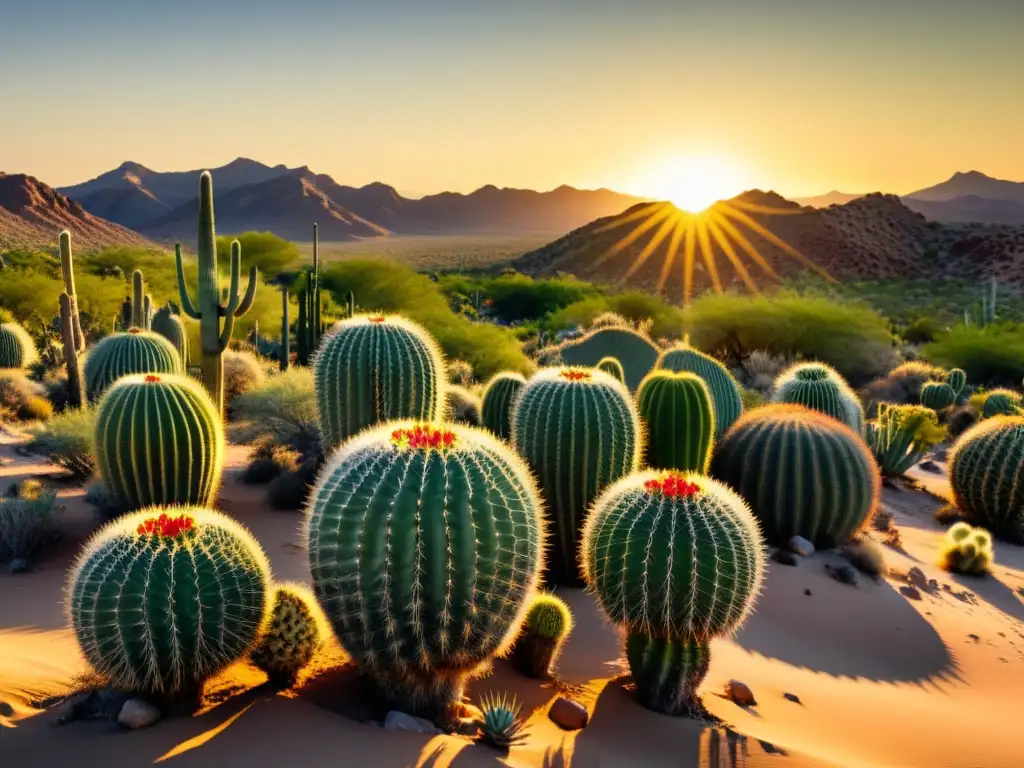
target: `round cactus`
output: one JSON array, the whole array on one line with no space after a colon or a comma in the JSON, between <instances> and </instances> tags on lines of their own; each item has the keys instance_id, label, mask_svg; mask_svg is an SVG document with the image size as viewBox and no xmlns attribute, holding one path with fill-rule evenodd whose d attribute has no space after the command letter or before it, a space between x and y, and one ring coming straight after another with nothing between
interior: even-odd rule
<instances>
[{"instance_id":1,"label":"round cactus","mask_svg":"<svg viewBox=\"0 0 1024 768\"><path fill-rule=\"evenodd\" d=\"M972 524L982 526L997 536L1017 544L1024 544L1024 474L1020 470L1024 462L1024 416L997 416L980 422L961 435L952 448L949 465L949 475L956 508Z\"/></svg>"},{"instance_id":2,"label":"round cactus","mask_svg":"<svg viewBox=\"0 0 1024 768\"><path fill-rule=\"evenodd\" d=\"M197 693L205 680L247 653L265 626L269 565L258 543L240 524L215 511L194 507L150 508L115 520L96 533L79 556L70 575L66 608L80 649L93 668L119 689L161 697L189 697Z\"/></svg>"},{"instance_id":3,"label":"round cactus","mask_svg":"<svg viewBox=\"0 0 1024 768\"><path fill-rule=\"evenodd\" d=\"M954 392L955 397L959 397L965 388L967 379L966 372L958 368L954 368L949 371L946 377L946 382Z\"/></svg>"},{"instance_id":4,"label":"round cactus","mask_svg":"<svg viewBox=\"0 0 1024 768\"><path fill-rule=\"evenodd\" d=\"M582 553L585 576L603 612L626 632L626 651L640 704L659 712L676 716L700 709L695 693L708 668L710 638L734 631L744 620L760 592L765 570L764 546L756 521L744 501L727 486L695 473L648 471L626 477L607 489L595 503L584 532Z\"/></svg>"},{"instance_id":5,"label":"round cactus","mask_svg":"<svg viewBox=\"0 0 1024 768\"><path fill-rule=\"evenodd\" d=\"M343 647L376 682L392 705L404 711L429 717L441 713L460 698L467 678L512 643L539 578L545 538L540 498L528 469L509 449L485 430L453 425L433 426L406 420L382 425L342 444L322 472L311 497L308 518L308 548L315 594Z\"/></svg>"},{"instance_id":6,"label":"round cactus","mask_svg":"<svg viewBox=\"0 0 1024 768\"><path fill-rule=\"evenodd\" d=\"M98 467L105 484L124 512L155 505L184 504L207 506L212 505L220 483L224 451L223 427L213 402L199 383L185 376L144 374L120 377L106 392L97 409L94 430L94 440Z\"/></svg>"},{"instance_id":7,"label":"round cactus","mask_svg":"<svg viewBox=\"0 0 1024 768\"><path fill-rule=\"evenodd\" d=\"M87 398L91 401L96 401L112 383L123 376L134 374L182 374L184 370L179 354L171 342L161 335L132 328L128 332L112 334L104 338L87 353L84 368Z\"/></svg>"},{"instance_id":8,"label":"round cactus","mask_svg":"<svg viewBox=\"0 0 1024 768\"><path fill-rule=\"evenodd\" d=\"M183 320L178 315L173 314L169 306L165 306L154 313L151 324L152 331L168 339L178 352L184 369L189 365L189 344L188 335Z\"/></svg>"},{"instance_id":9,"label":"round cactus","mask_svg":"<svg viewBox=\"0 0 1024 768\"><path fill-rule=\"evenodd\" d=\"M845 424L857 433L862 435L864 428L864 414L859 398L837 371L822 363L813 362L797 364L782 372L774 384L773 402L801 405L829 416Z\"/></svg>"},{"instance_id":10,"label":"round cactus","mask_svg":"<svg viewBox=\"0 0 1024 768\"><path fill-rule=\"evenodd\" d=\"M445 366L435 341L422 327L398 316L361 314L339 322L322 343L314 363L315 390L321 427L327 448L332 448L365 428L385 421L408 418L429 421L440 418L444 404Z\"/></svg>"},{"instance_id":11,"label":"round cactus","mask_svg":"<svg viewBox=\"0 0 1024 768\"><path fill-rule=\"evenodd\" d=\"M940 382L930 381L922 385L920 393L920 400L922 405L937 412L945 409L953 405L956 400L956 392L950 385Z\"/></svg>"},{"instance_id":12,"label":"round cactus","mask_svg":"<svg viewBox=\"0 0 1024 768\"><path fill-rule=\"evenodd\" d=\"M989 571L994 560L994 551L992 538L988 531L981 528L975 528L963 521L953 525L947 532L945 539L940 546L939 565L949 571L971 575L983 575Z\"/></svg>"},{"instance_id":13,"label":"round cactus","mask_svg":"<svg viewBox=\"0 0 1024 768\"><path fill-rule=\"evenodd\" d=\"M738 421L716 446L711 463L711 475L737 490L750 505L770 543L784 545L795 535L802 536L821 548L834 547L845 542L864 527L877 506L881 481L879 469L864 440L839 421L799 405L774 404L751 411Z\"/></svg>"},{"instance_id":14,"label":"round cactus","mask_svg":"<svg viewBox=\"0 0 1024 768\"><path fill-rule=\"evenodd\" d=\"M19 324L12 322L0 324L0 369L21 369L29 367L39 359L36 347L28 332Z\"/></svg>"},{"instance_id":15,"label":"round cactus","mask_svg":"<svg viewBox=\"0 0 1024 768\"><path fill-rule=\"evenodd\" d=\"M520 393L513 416L513 437L516 448L536 475L549 511L553 540L548 576L553 583L572 586L581 584L577 555L581 531L591 503L607 485L637 469L641 454L642 436L638 413L628 392L622 384L604 372L591 368L544 368L531 378Z\"/></svg>"},{"instance_id":16,"label":"round cactus","mask_svg":"<svg viewBox=\"0 0 1024 768\"><path fill-rule=\"evenodd\" d=\"M473 426L482 426L480 399L471 391L462 386L454 385L447 385L445 392L445 401L446 411L444 415L446 420Z\"/></svg>"},{"instance_id":17,"label":"round cactus","mask_svg":"<svg viewBox=\"0 0 1024 768\"><path fill-rule=\"evenodd\" d=\"M292 685L301 671L312 659L322 642L324 621L314 596L308 588L301 584L286 583L273 585L270 595L270 616L266 629L250 653L250 659L255 665L266 673L272 682L283 685Z\"/></svg>"},{"instance_id":18,"label":"round cactus","mask_svg":"<svg viewBox=\"0 0 1024 768\"><path fill-rule=\"evenodd\" d=\"M496 375L488 382L482 396L482 403L481 412L483 425L501 439L506 440L511 436L512 424L511 418L515 401L526 382L525 378L520 374L512 372L504 372Z\"/></svg>"},{"instance_id":19,"label":"round cactus","mask_svg":"<svg viewBox=\"0 0 1024 768\"><path fill-rule=\"evenodd\" d=\"M1002 415L1015 415L1019 413L1021 401L1020 396L1012 390L1006 389L996 389L985 393L982 408L982 418L987 419Z\"/></svg>"},{"instance_id":20,"label":"round cactus","mask_svg":"<svg viewBox=\"0 0 1024 768\"><path fill-rule=\"evenodd\" d=\"M522 627L522 633L517 639L510 655L511 662L521 673L529 677L540 679L549 677L552 669L573 626L573 618L568 606L559 598L551 594L538 594L530 603Z\"/></svg>"},{"instance_id":21,"label":"round cactus","mask_svg":"<svg viewBox=\"0 0 1024 768\"><path fill-rule=\"evenodd\" d=\"M614 357L609 356L600 360L596 366L599 369L615 378L625 384L625 374L622 366L618 359Z\"/></svg>"},{"instance_id":22,"label":"round cactus","mask_svg":"<svg viewBox=\"0 0 1024 768\"><path fill-rule=\"evenodd\" d=\"M626 386L634 392L642 380L656 364L658 357L658 348L644 335L628 327L611 325L599 327L580 338L569 341L557 348L564 363L570 366L590 367L599 365L600 361L609 356L614 356L622 365Z\"/></svg>"},{"instance_id":23,"label":"round cactus","mask_svg":"<svg viewBox=\"0 0 1024 768\"><path fill-rule=\"evenodd\" d=\"M685 344L663 353L658 362L657 367L664 370L693 373L703 379L711 396L714 408L715 424L715 439L719 438L741 415L743 408L741 396L737 382L721 362Z\"/></svg>"},{"instance_id":24,"label":"round cactus","mask_svg":"<svg viewBox=\"0 0 1024 768\"><path fill-rule=\"evenodd\" d=\"M688 470L706 472L710 457L715 427L712 400L704 380L692 373L654 370L642 382L637 394L638 410L645 426L646 442L645 453L646 465L654 468Z\"/></svg>"}]
</instances>

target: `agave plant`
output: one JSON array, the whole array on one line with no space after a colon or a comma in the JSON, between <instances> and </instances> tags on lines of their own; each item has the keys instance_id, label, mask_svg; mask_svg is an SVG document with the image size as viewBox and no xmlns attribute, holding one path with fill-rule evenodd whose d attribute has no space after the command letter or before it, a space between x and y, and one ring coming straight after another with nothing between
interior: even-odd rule
<instances>
[{"instance_id":1,"label":"agave plant","mask_svg":"<svg viewBox=\"0 0 1024 768\"><path fill-rule=\"evenodd\" d=\"M899 477L921 460L930 447L942 441L945 436L945 429L939 425L936 413L927 407L911 405L894 405L883 403L879 405L877 418L867 423L865 436L882 474L888 477Z\"/></svg>"},{"instance_id":2,"label":"agave plant","mask_svg":"<svg viewBox=\"0 0 1024 768\"><path fill-rule=\"evenodd\" d=\"M489 692L481 698L480 706L484 719L482 741L500 749L507 749L526 740L527 732L525 725L519 718L520 706L514 697L510 700L505 693L498 695Z\"/></svg>"}]
</instances>

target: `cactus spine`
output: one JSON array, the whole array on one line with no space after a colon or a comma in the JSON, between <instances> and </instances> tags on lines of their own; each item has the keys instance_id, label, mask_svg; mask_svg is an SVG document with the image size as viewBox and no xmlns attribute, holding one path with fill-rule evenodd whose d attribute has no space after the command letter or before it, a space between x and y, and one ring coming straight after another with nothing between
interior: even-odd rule
<instances>
[{"instance_id":1,"label":"cactus spine","mask_svg":"<svg viewBox=\"0 0 1024 768\"><path fill-rule=\"evenodd\" d=\"M539 577L545 538L540 499L529 471L513 452L484 430L448 425L439 428L410 421L385 423L341 445L325 468L312 494L308 514L308 549L315 594L343 647L364 671L371 675L393 706L410 713L433 717L460 699L466 679L512 642Z\"/></svg>"},{"instance_id":2,"label":"cactus spine","mask_svg":"<svg viewBox=\"0 0 1024 768\"><path fill-rule=\"evenodd\" d=\"M484 390L482 397L481 415L484 426L502 440L508 440L511 435L513 406L518 395L526 383L526 379L520 374L512 372L504 372L496 375L489 381Z\"/></svg>"},{"instance_id":3,"label":"cactus spine","mask_svg":"<svg viewBox=\"0 0 1024 768\"><path fill-rule=\"evenodd\" d=\"M205 680L245 654L257 638L266 618L269 565L258 543L240 524L215 511L190 507L146 509L111 522L94 535L79 556L69 578L66 607L80 650L94 669L121 690L171 698L195 696Z\"/></svg>"},{"instance_id":4,"label":"cactus spine","mask_svg":"<svg viewBox=\"0 0 1024 768\"><path fill-rule=\"evenodd\" d=\"M963 434L953 446L949 464L950 483L956 508L971 524L983 526L998 537L1017 544L1024 544L1024 477L1021 468L1024 464L1024 416L997 416L978 423Z\"/></svg>"},{"instance_id":5,"label":"cactus spine","mask_svg":"<svg viewBox=\"0 0 1024 768\"><path fill-rule=\"evenodd\" d=\"M107 390L98 407L94 435L98 467L106 485L122 510L129 511L149 506L175 504L212 505L219 486L224 453L223 427L212 401L198 383L184 376L144 374L121 377Z\"/></svg>"},{"instance_id":6,"label":"cactus spine","mask_svg":"<svg viewBox=\"0 0 1024 768\"><path fill-rule=\"evenodd\" d=\"M609 356L599 361L596 367L620 381L625 384L625 376L623 368L617 358Z\"/></svg>"},{"instance_id":7,"label":"cactus spine","mask_svg":"<svg viewBox=\"0 0 1024 768\"><path fill-rule=\"evenodd\" d=\"M774 387L773 402L801 405L825 414L845 424L858 434L863 434L864 414L859 399L840 374L829 366L822 363L813 362L797 364L782 372L776 380Z\"/></svg>"},{"instance_id":8,"label":"cactus spine","mask_svg":"<svg viewBox=\"0 0 1024 768\"><path fill-rule=\"evenodd\" d=\"M636 686L639 703L662 714L679 715L697 713L701 708L695 692L708 669L710 639L733 631L743 622L760 592L765 570L764 548L756 521L744 501L727 486L695 473L646 471L624 478L607 489L594 504L583 535L582 557L585 577L603 612L626 632L627 658Z\"/></svg>"},{"instance_id":9,"label":"cactus spine","mask_svg":"<svg viewBox=\"0 0 1024 768\"><path fill-rule=\"evenodd\" d=\"M314 596L308 588L300 584L286 583L273 585L270 595L270 618L264 632L250 654L251 661L268 675L271 682L285 686L293 684L301 671L312 660L322 641L324 621Z\"/></svg>"},{"instance_id":10,"label":"cactus spine","mask_svg":"<svg viewBox=\"0 0 1024 768\"><path fill-rule=\"evenodd\" d=\"M74 302L67 293L62 293L59 300L60 306L60 320L65 362L67 373L67 386L69 405L74 408L81 408L87 403L86 398L80 363L78 357L78 351L75 340L74 319L77 315L74 311Z\"/></svg>"},{"instance_id":11,"label":"cactus spine","mask_svg":"<svg viewBox=\"0 0 1024 768\"><path fill-rule=\"evenodd\" d=\"M60 232L59 241L59 246L64 293L68 295L70 300L70 315L72 319L74 346L78 352L83 352L85 348L85 338L81 328L77 298L74 280L73 261L71 246L71 233L67 230Z\"/></svg>"},{"instance_id":12,"label":"cactus spine","mask_svg":"<svg viewBox=\"0 0 1024 768\"><path fill-rule=\"evenodd\" d=\"M522 633L517 639L510 655L511 662L523 675L538 679L550 678L552 669L573 626L573 617L568 607L561 599L551 594L538 594L530 603L522 627Z\"/></svg>"},{"instance_id":13,"label":"cactus spine","mask_svg":"<svg viewBox=\"0 0 1024 768\"><path fill-rule=\"evenodd\" d=\"M715 440L719 439L725 432L741 415L743 407L738 384L723 364L714 358L684 343L663 353L657 363L657 368L672 371L693 373L703 379L711 396L715 414Z\"/></svg>"},{"instance_id":14,"label":"cactus spine","mask_svg":"<svg viewBox=\"0 0 1024 768\"><path fill-rule=\"evenodd\" d=\"M22 326L13 322L0 324L0 368L19 369L27 368L39 360L39 356L32 338Z\"/></svg>"},{"instance_id":15,"label":"cactus spine","mask_svg":"<svg viewBox=\"0 0 1024 768\"><path fill-rule=\"evenodd\" d=\"M710 457L715 430L714 411L710 394L704 381L697 374L654 369L642 382L637 394L637 406L645 428L646 439L645 454L646 465L655 468L706 472Z\"/></svg>"},{"instance_id":16,"label":"cactus spine","mask_svg":"<svg viewBox=\"0 0 1024 768\"><path fill-rule=\"evenodd\" d=\"M326 448L336 446L366 427L385 421L404 418L432 421L441 417L445 400L444 384L445 370L440 351L431 336L418 325L398 316L358 315L339 323L323 343L314 362L314 373L318 410Z\"/></svg>"},{"instance_id":17,"label":"cactus spine","mask_svg":"<svg viewBox=\"0 0 1024 768\"><path fill-rule=\"evenodd\" d=\"M922 405L935 411L941 411L953 405L956 399L956 392L951 386L945 383L933 381L929 381L922 385L920 393L920 400Z\"/></svg>"},{"instance_id":18,"label":"cactus spine","mask_svg":"<svg viewBox=\"0 0 1024 768\"><path fill-rule=\"evenodd\" d=\"M85 359L84 372L87 398L91 401L97 400L109 386L121 377L132 374L180 374L184 369L177 351L171 343L161 335L132 328L126 333L117 333L106 336L89 351Z\"/></svg>"},{"instance_id":19,"label":"cactus spine","mask_svg":"<svg viewBox=\"0 0 1024 768\"><path fill-rule=\"evenodd\" d=\"M794 404L774 404L753 410L737 422L717 445L711 461L711 475L735 489L748 502L769 543L785 545L794 534L804 537L820 548L834 547L845 542L864 527L877 506L881 481L879 470L863 439L842 423L817 411Z\"/></svg>"},{"instance_id":20,"label":"cactus spine","mask_svg":"<svg viewBox=\"0 0 1024 768\"><path fill-rule=\"evenodd\" d=\"M241 247L237 239L231 243L230 286L224 306L220 302L219 295L212 178L207 170L200 175L198 243L197 247L199 268L198 309L191 299L185 281L180 245L176 243L175 252L179 293L184 314L200 322L200 365L202 382L211 396L219 414L223 415L224 398L223 393L223 353L230 341L235 318L243 316L252 307L258 282L258 272L255 266L250 267L248 284L244 296L238 292L241 268Z\"/></svg>"},{"instance_id":21,"label":"cactus spine","mask_svg":"<svg viewBox=\"0 0 1024 768\"><path fill-rule=\"evenodd\" d=\"M573 586L581 584L577 555L580 535L591 503L606 486L637 469L641 457L642 437L639 417L629 393L621 383L598 369L548 368L540 371L529 380L519 395L513 417L513 437L515 446L537 477L549 510L553 539L548 578L554 583Z\"/></svg>"},{"instance_id":22,"label":"cactus spine","mask_svg":"<svg viewBox=\"0 0 1024 768\"><path fill-rule=\"evenodd\" d=\"M173 312L170 302L162 308L154 313L151 322L151 329L170 341L177 351L182 362L183 367L187 368L189 364L190 351L187 331L181 318Z\"/></svg>"}]
</instances>

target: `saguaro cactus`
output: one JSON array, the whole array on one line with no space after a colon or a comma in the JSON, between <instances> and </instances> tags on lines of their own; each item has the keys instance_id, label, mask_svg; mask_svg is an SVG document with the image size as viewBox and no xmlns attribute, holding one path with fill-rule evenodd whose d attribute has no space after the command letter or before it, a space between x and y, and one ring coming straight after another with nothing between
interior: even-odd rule
<instances>
[{"instance_id":1,"label":"saguaro cactus","mask_svg":"<svg viewBox=\"0 0 1024 768\"><path fill-rule=\"evenodd\" d=\"M1024 477L1021 468L1024 464L1024 416L996 416L980 422L964 433L954 444L949 461L949 475L956 508L971 523L986 528L999 537L1016 544L1024 544Z\"/></svg>"},{"instance_id":2,"label":"saguaro cactus","mask_svg":"<svg viewBox=\"0 0 1024 768\"><path fill-rule=\"evenodd\" d=\"M74 280L73 261L71 245L71 233L67 230L60 232L59 243L62 277L64 285L64 291L70 298L70 314L72 321L75 348L79 353L85 350L85 338L81 328L77 298Z\"/></svg>"},{"instance_id":3,"label":"saguaro cactus","mask_svg":"<svg viewBox=\"0 0 1024 768\"><path fill-rule=\"evenodd\" d=\"M86 404L86 397L74 332L74 320L77 316L73 308L73 301L67 293L62 293L59 300L60 304L60 322L68 384L67 386L69 402L72 407L80 408Z\"/></svg>"},{"instance_id":4,"label":"saguaro cactus","mask_svg":"<svg viewBox=\"0 0 1024 768\"><path fill-rule=\"evenodd\" d=\"M486 431L475 428L404 421L380 425L341 445L322 472L311 497L308 515L308 550L315 594L345 651L374 679L393 706L415 715L434 716L460 700L466 680L512 642L539 579L544 539L541 502L530 473L518 457Z\"/></svg>"},{"instance_id":5,"label":"saguaro cactus","mask_svg":"<svg viewBox=\"0 0 1024 768\"><path fill-rule=\"evenodd\" d=\"M482 397L481 413L483 425L501 439L506 440L511 436L512 424L511 419L514 405L516 398L526 383L526 379L521 374L513 372L504 372L496 375L489 381L484 390Z\"/></svg>"},{"instance_id":6,"label":"saguaro cactus","mask_svg":"<svg viewBox=\"0 0 1024 768\"><path fill-rule=\"evenodd\" d=\"M553 536L548 575L552 582L565 585L581 585L577 554L582 528L591 503L604 488L619 478L636 470L641 456L642 436L639 418L632 399L622 383L596 368L545 368L532 377L520 393L513 416L513 444L536 475L548 506Z\"/></svg>"},{"instance_id":7,"label":"saguaro cactus","mask_svg":"<svg viewBox=\"0 0 1024 768\"><path fill-rule=\"evenodd\" d=\"M704 380L695 374L655 369L642 382L637 394L637 404L646 432L645 450L646 464L653 468L684 470L705 473L710 457L715 427L712 399Z\"/></svg>"},{"instance_id":8,"label":"saguaro cactus","mask_svg":"<svg viewBox=\"0 0 1024 768\"><path fill-rule=\"evenodd\" d=\"M670 716L701 712L696 693L710 662L709 639L733 631L743 622L760 592L765 568L764 546L756 522L743 500L727 486L694 473L648 471L631 475L612 485L596 500L584 531L582 553L585 577L605 615L626 630L626 655L637 689L638 701L645 707Z\"/></svg>"},{"instance_id":9,"label":"saguaro cactus","mask_svg":"<svg viewBox=\"0 0 1024 768\"><path fill-rule=\"evenodd\" d=\"M694 373L704 380L712 399L715 413L715 440L719 439L725 432L741 415L743 407L738 385L733 377L721 362L686 343L663 352L657 363L657 368L673 371Z\"/></svg>"},{"instance_id":10,"label":"saguaro cactus","mask_svg":"<svg viewBox=\"0 0 1024 768\"><path fill-rule=\"evenodd\" d=\"M212 178L207 170L200 176L198 244L199 279L198 292L198 308L193 303L186 286L180 245L176 243L175 252L179 293L184 314L200 322L200 361L201 379L213 399L219 413L223 415L224 398L223 393L223 352L229 346L235 318L243 316L252 307L258 282L257 266L250 267L248 284L244 296L239 293L241 265L241 245L236 239L231 245L230 282L225 306L220 303L217 261Z\"/></svg>"},{"instance_id":11,"label":"saguaro cactus","mask_svg":"<svg viewBox=\"0 0 1024 768\"><path fill-rule=\"evenodd\" d=\"M131 326L145 331L145 309L144 305L145 287L144 278L142 272L136 268L132 275L132 303Z\"/></svg>"}]
</instances>

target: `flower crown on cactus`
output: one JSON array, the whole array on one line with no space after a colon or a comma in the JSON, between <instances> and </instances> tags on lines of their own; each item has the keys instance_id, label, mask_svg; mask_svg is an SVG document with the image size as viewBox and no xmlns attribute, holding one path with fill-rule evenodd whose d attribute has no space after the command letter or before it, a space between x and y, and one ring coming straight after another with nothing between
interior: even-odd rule
<instances>
[{"instance_id":1,"label":"flower crown on cactus","mask_svg":"<svg viewBox=\"0 0 1024 768\"><path fill-rule=\"evenodd\" d=\"M147 374L144 378L145 383L156 383L161 381L161 378L159 376L152 374Z\"/></svg>"},{"instance_id":2,"label":"flower crown on cactus","mask_svg":"<svg viewBox=\"0 0 1024 768\"><path fill-rule=\"evenodd\" d=\"M440 429L427 425L421 425L417 424L411 428L401 428L393 431L391 437L392 444L401 449L436 449L440 450L452 447L455 443L456 438L454 432Z\"/></svg>"},{"instance_id":3,"label":"flower crown on cactus","mask_svg":"<svg viewBox=\"0 0 1024 768\"><path fill-rule=\"evenodd\" d=\"M586 380L591 378L591 374L587 371L576 369L568 369L561 372L561 376L567 380L572 381L579 381Z\"/></svg>"},{"instance_id":4,"label":"flower crown on cactus","mask_svg":"<svg viewBox=\"0 0 1024 768\"><path fill-rule=\"evenodd\" d=\"M130 328L128 332L129 332L129 334L135 335L140 333L140 329L138 328Z\"/></svg>"},{"instance_id":5,"label":"flower crown on cactus","mask_svg":"<svg viewBox=\"0 0 1024 768\"><path fill-rule=\"evenodd\" d=\"M668 473L662 477L650 479L644 482L644 487L650 494L659 493L667 497L680 497L684 498L696 496L702 489L697 483L689 481L682 473Z\"/></svg>"},{"instance_id":6,"label":"flower crown on cactus","mask_svg":"<svg viewBox=\"0 0 1024 768\"><path fill-rule=\"evenodd\" d=\"M376 315L367 319L371 323L382 323L386 321L386 317L382 315Z\"/></svg>"},{"instance_id":7,"label":"flower crown on cactus","mask_svg":"<svg viewBox=\"0 0 1024 768\"><path fill-rule=\"evenodd\" d=\"M184 533L192 530L194 526L194 518L184 513L176 517L169 516L164 512L158 516L150 517L139 524L136 531L140 535L157 535L164 538L176 538Z\"/></svg>"}]
</instances>

